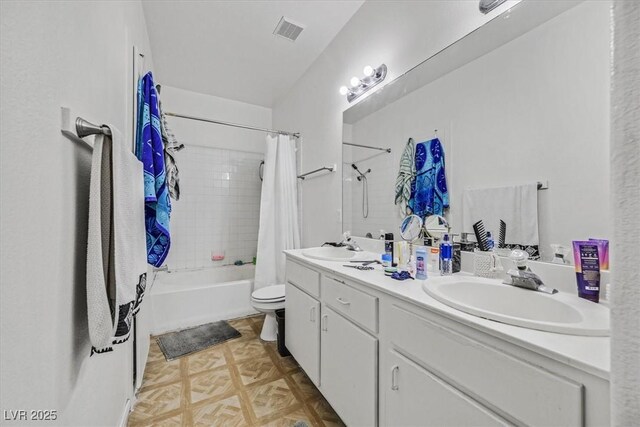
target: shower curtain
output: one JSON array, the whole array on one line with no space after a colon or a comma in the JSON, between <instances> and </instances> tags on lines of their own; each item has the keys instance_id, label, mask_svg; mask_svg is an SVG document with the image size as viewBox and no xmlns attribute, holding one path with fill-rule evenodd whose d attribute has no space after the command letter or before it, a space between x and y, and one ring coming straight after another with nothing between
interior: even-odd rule
<instances>
[{"instance_id":1,"label":"shower curtain","mask_svg":"<svg viewBox=\"0 0 640 427\"><path fill-rule=\"evenodd\" d=\"M267 136L261 199L256 268L254 289L285 282L285 257L282 251L288 249L295 249L300 247L300 235L298 217L296 156L295 141L287 135Z\"/></svg>"}]
</instances>

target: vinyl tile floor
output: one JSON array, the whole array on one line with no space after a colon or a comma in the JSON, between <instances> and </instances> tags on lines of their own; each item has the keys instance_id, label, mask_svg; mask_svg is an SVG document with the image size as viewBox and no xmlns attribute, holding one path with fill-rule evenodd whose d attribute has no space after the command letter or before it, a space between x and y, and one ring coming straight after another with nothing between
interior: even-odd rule
<instances>
[{"instance_id":1,"label":"vinyl tile floor","mask_svg":"<svg viewBox=\"0 0 640 427\"><path fill-rule=\"evenodd\" d=\"M275 343L268 343L260 340L259 335L262 325L263 315L231 320L230 324L240 332L243 336L181 358L168 362L153 337L141 389L138 393L136 404L128 419L128 426L268 426L279 427L292 426L299 421L303 421L309 426L344 426L341 420L291 356L279 357Z\"/></svg>"}]
</instances>

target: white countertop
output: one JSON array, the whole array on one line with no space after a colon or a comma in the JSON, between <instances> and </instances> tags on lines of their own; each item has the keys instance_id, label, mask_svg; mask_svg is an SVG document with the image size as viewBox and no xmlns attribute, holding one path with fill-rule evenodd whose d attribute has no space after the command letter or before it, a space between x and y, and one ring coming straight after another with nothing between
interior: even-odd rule
<instances>
[{"instance_id":1,"label":"white countertop","mask_svg":"<svg viewBox=\"0 0 640 427\"><path fill-rule=\"evenodd\" d=\"M287 256L317 269L339 274L360 284L409 302L446 317L567 365L572 366L608 380L610 369L610 338L569 335L535 330L506 324L477 317L452 308L434 299L423 291L422 284L430 280L412 280L398 281L384 275L382 266L373 264L374 270L365 271L344 267L342 262L316 260L305 257L302 253L303 249L284 251ZM456 273L466 275L470 273Z\"/></svg>"}]
</instances>

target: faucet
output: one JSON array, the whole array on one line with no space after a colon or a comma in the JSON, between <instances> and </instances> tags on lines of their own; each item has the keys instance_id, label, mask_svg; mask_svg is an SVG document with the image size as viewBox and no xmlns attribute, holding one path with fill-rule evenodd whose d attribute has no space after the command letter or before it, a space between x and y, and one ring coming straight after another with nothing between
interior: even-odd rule
<instances>
[{"instance_id":1,"label":"faucet","mask_svg":"<svg viewBox=\"0 0 640 427\"><path fill-rule=\"evenodd\" d=\"M507 272L507 276L503 282L505 284L511 285L536 291L543 292L549 294L554 294L559 291L556 289L547 287L539 276L531 271L526 264L529 256L527 252L520 250L513 250L511 253L509 258L514 262L517 268L515 269L511 269Z\"/></svg>"},{"instance_id":2,"label":"faucet","mask_svg":"<svg viewBox=\"0 0 640 427\"><path fill-rule=\"evenodd\" d=\"M344 246L348 250L359 252L364 250L357 244L357 242L351 238L350 233L351 232L347 231L343 233L343 240L337 245L340 246Z\"/></svg>"}]
</instances>

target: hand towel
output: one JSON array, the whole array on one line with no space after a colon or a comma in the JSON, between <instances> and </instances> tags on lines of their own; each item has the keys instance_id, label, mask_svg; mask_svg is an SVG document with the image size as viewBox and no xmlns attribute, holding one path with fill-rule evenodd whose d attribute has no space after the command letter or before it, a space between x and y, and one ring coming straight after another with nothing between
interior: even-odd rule
<instances>
[{"instance_id":1,"label":"hand towel","mask_svg":"<svg viewBox=\"0 0 640 427\"><path fill-rule=\"evenodd\" d=\"M411 197L408 204L413 213L423 218L430 215L443 215L445 209L449 207L449 198L446 179L445 168L445 159L444 150L438 137L434 139L417 144L415 151L415 162L416 174L412 189Z\"/></svg>"},{"instance_id":2,"label":"hand towel","mask_svg":"<svg viewBox=\"0 0 640 427\"><path fill-rule=\"evenodd\" d=\"M416 168L414 157L415 153L415 141L410 137L401 156L400 164L395 187L395 204L400 206L401 212L403 217L412 213L408 207L408 203L410 199L412 184L415 178Z\"/></svg>"},{"instance_id":3,"label":"hand towel","mask_svg":"<svg viewBox=\"0 0 640 427\"><path fill-rule=\"evenodd\" d=\"M142 161L144 169L145 217L147 256L147 262L156 267L162 266L169 252L170 246L170 233L169 222L171 207L167 185L163 145L161 133L161 126L156 89L154 85L152 73L149 72L139 80L138 91L138 112L136 146L136 156Z\"/></svg>"},{"instance_id":4,"label":"hand towel","mask_svg":"<svg viewBox=\"0 0 640 427\"><path fill-rule=\"evenodd\" d=\"M537 182L527 184L492 188L468 189L463 191L462 212L462 220L463 232L473 233L473 224L479 220L483 220L486 230L492 232L496 239L499 229L499 222L501 218L507 224L506 235L506 245L536 246L539 244L538 229L538 199Z\"/></svg>"},{"instance_id":5,"label":"hand towel","mask_svg":"<svg viewBox=\"0 0 640 427\"><path fill-rule=\"evenodd\" d=\"M87 270L87 296L89 333L94 352L110 351L112 345L126 341L130 335L133 316L143 296L146 285L146 256L144 230L144 194L142 185L134 185L142 182L143 172L142 164L125 145L118 130L111 126L112 137L98 135L95 139L91 170L90 189Z\"/></svg>"}]
</instances>

